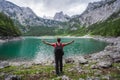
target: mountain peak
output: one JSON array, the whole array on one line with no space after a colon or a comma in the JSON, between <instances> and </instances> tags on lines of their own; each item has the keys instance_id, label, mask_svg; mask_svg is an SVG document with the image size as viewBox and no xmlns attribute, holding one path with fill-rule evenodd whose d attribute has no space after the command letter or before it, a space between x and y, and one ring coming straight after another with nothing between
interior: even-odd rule
<instances>
[{"instance_id":1,"label":"mountain peak","mask_svg":"<svg viewBox=\"0 0 120 80\"><path fill-rule=\"evenodd\" d=\"M0 4L0 12L2 12L8 16L15 21L15 24L18 24L26 26L42 26L40 25L45 26L53 26L57 24L59 22L56 21L44 19L40 17L39 17L35 14L31 8L27 7L22 7L18 6L15 4L9 1L1 0L0 1L1 1Z\"/></svg>"},{"instance_id":2,"label":"mountain peak","mask_svg":"<svg viewBox=\"0 0 120 80\"><path fill-rule=\"evenodd\" d=\"M61 21L63 22L68 21L70 17L68 15L63 13L63 11L59 11L61 12L57 12L54 17L54 20Z\"/></svg>"},{"instance_id":3,"label":"mountain peak","mask_svg":"<svg viewBox=\"0 0 120 80\"><path fill-rule=\"evenodd\" d=\"M20 7L13 3L8 1L2 0L0 0L1 1L0 6L0 12L2 12L13 19L14 20L18 21L19 23L26 26L27 25L34 25L39 24L37 25L44 24L40 21L37 21L37 24L35 20L36 19L40 18L32 11L33 10L28 7Z\"/></svg>"},{"instance_id":4,"label":"mountain peak","mask_svg":"<svg viewBox=\"0 0 120 80\"><path fill-rule=\"evenodd\" d=\"M61 11L57 13L63 14L63 11Z\"/></svg>"},{"instance_id":5,"label":"mountain peak","mask_svg":"<svg viewBox=\"0 0 120 80\"><path fill-rule=\"evenodd\" d=\"M97 22L103 21L110 17L113 13L118 12L120 10L120 6L119 3L120 5L120 0L104 0L100 1L91 3L89 3L85 11L80 15L79 19L81 23L81 24L85 25L89 25L93 24Z\"/></svg>"}]
</instances>

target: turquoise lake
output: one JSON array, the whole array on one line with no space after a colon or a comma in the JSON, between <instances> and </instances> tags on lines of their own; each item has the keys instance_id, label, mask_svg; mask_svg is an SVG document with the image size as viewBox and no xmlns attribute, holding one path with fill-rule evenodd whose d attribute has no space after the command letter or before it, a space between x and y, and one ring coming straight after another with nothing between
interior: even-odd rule
<instances>
[{"instance_id":1,"label":"turquoise lake","mask_svg":"<svg viewBox=\"0 0 120 80\"><path fill-rule=\"evenodd\" d=\"M54 57L54 52L53 54L54 48L51 46L46 45L41 42L41 39L43 39L47 41L52 43L57 41L55 37L47 37L49 38L43 37L45 38L41 37L23 37L23 39L18 41L13 41L4 43L0 43L0 60L14 60L12 59L19 60L34 60L39 61L47 59ZM64 47L64 57L69 57L79 55L89 54L93 53L98 52L104 49L107 44L108 43L98 41L90 38L62 38L62 41L60 42L66 43L64 42L68 42L72 40L75 40L75 42L69 45Z\"/></svg>"}]
</instances>

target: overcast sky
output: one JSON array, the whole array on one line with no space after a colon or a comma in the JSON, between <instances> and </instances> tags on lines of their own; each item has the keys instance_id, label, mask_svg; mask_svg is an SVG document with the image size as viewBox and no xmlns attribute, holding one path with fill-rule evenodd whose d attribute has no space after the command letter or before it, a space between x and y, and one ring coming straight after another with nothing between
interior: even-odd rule
<instances>
[{"instance_id":1,"label":"overcast sky","mask_svg":"<svg viewBox=\"0 0 120 80\"><path fill-rule=\"evenodd\" d=\"M64 13L69 15L70 16L77 14L81 14L86 8L89 2L94 2L99 1L101 0L7 0L14 3L18 5L18 6L25 7L30 7L37 15L41 17L45 16L49 16L53 17L57 11L58 12L63 11Z\"/></svg>"}]
</instances>

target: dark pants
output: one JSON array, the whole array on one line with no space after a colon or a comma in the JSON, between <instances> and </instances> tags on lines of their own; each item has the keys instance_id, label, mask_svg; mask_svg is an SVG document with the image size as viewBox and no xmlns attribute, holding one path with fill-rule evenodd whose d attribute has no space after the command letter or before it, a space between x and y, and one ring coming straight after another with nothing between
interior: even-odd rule
<instances>
[{"instance_id":1,"label":"dark pants","mask_svg":"<svg viewBox=\"0 0 120 80\"><path fill-rule=\"evenodd\" d=\"M56 73L58 76L61 72L62 74L62 66L63 68L62 57L64 55L59 54L55 54L55 65Z\"/></svg>"}]
</instances>

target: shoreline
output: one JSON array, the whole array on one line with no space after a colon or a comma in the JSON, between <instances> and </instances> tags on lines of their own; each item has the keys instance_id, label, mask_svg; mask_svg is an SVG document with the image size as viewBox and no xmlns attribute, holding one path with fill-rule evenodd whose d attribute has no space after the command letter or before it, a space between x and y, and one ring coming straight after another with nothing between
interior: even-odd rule
<instances>
[{"instance_id":1,"label":"shoreline","mask_svg":"<svg viewBox=\"0 0 120 80\"><path fill-rule=\"evenodd\" d=\"M15 37L7 39L0 39L0 43L3 43L11 41L16 41L21 40L25 37L28 38L32 38L30 37L34 38L43 39L48 39L46 38L50 39L53 38L51 39L55 38L59 38L57 37L64 38L95 38L89 35L84 35L86 36L53 36L55 37L51 36L25 36Z\"/></svg>"},{"instance_id":2,"label":"shoreline","mask_svg":"<svg viewBox=\"0 0 120 80\"><path fill-rule=\"evenodd\" d=\"M34 38L43 39L45 38L46 39L51 39L60 37L61 38L93 38L93 37L89 35L81 36L71 36L67 35L69 36L24 36L22 37L32 38L30 37Z\"/></svg>"},{"instance_id":3,"label":"shoreline","mask_svg":"<svg viewBox=\"0 0 120 80\"><path fill-rule=\"evenodd\" d=\"M113 37L109 38L94 36L96 37L88 37L96 40L103 41L109 43L111 43L105 47L105 49L99 52L90 54L76 56L65 58L64 59L64 64L66 59L71 59L75 61L76 63L77 61L77 60L81 59L82 56L83 58L87 56L91 57L87 59L96 59L95 56L99 56L96 58L99 58L105 55L109 55L107 54L112 50L107 50L113 46L119 45L118 46L114 48L118 48L119 47L120 49L120 37L114 38ZM55 61L53 60L46 60L42 62L43 61L39 62L35 62L34 60L26 61L22 60L24 61L20 61L16 60L17 61L13 60L3 60L4 61L2 62L6 61L13 65L22 64L20 65L25 64L51 64ZM11 40L6 40L5 42L13 41L17 41L22 39L22 37L16 37L18 38L9 39ZM2 60L0 60L1 63L2 61ZM102 54L105 53L104 55ZM120 57L120 54L119 55Z\"/></svg>"},{"instance_id":4,"label":"shoreline","mask_svg":"<svg viewBox=\"0 0 120 80\"><path fill-rule=\"evenodd\" d=\"M45 39L51 39L60 37L61 38L94 38L88 35L84 35L86 36L77 37L79 36L53 36L55 37L51 36L25 36L15 37L8 39L0 39L0 43L4 43L12 41L18 41L23 39L23 37L29 38L33 37L32 38Z\"/></svg>"},{"instance_id":5,"label":"shoreline","mask_svg":"<svg viewBox=\"0 0 120 80\"><path fill-rule=\"evenodd\" d=\"M110 43L109 45L105 47L105 49L99 52L87 55L88 54L81 56L82 55L75 56L69 57L71 58L64 59L63 63L64 69L64 74L60 76L56 76L54 67L55 65L54 60L51 60L51 59L46 62L41 62L37 63L30 61L18 61L14 60L14 62L10 61L0 61L0 68L1 70L0 75L2 75L2 77L0 79L6 78L5 76L7 76L7 78L13 78L14 77L15 79L18 78L21 80L23 79L28 80L32 80L37 79L35 80L41 79L39 80L44 79L49 80L49 79L53 80L51 79L60 80L58 79L65 80L72 80L76 79L83 80L111 80L119 80L120 78L120 74L119 76L120 70L120 37L116 38L99 38L94 37L95 41L96 40L104 41Z\"/></svg>"},{"instance_id":6,"label":"shoreline","mask_svg":"<svg viewBox=\"0 0 120 80\"><path fill-rule=\"evenodd\" d=\"M14 38L6 39L0 39L0 43L3 43L13 41L18 41L24 39L21 37L12 37Z\"/></svg>"}]
</instances>

